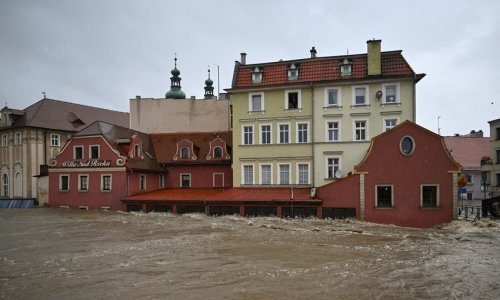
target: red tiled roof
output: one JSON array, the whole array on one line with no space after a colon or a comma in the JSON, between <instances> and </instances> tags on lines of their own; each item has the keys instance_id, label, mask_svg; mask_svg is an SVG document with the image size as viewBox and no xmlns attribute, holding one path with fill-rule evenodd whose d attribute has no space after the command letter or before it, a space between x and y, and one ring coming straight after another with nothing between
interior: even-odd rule
<instances>
[{"instance_id":1,"label":"red tiled roof","mask_svg":"<svg viewBox=\"0 0 500 300\"><path fill-rule=\"evenodd\" d=\"M226 143L226 150L231 157L232 141L232 133L227 131L228 132L204 133L171 133L151 134L151 138L159 163L183 163L180 160L176 161L173 159L177 150L177 143L181 140L186 139L193 143L193 149L197 157L197 161L188 161L188 163L205 163L230 162L230 160L215 160L213 159L209 161L206 158L210 150L210 143L218 137Z\"/></svg>"},{"instance_id":2,"label":"red tiled roof","mask_svg":"<svg viewBox=\"0 0 500 300\"><path fill-rule=\"evenodd\" d=\"M456 161L460 163L465 170L480 170L481 160L484 157L488 157L490 154L490 138L462 137L444 137L445 143L448 150L451 151L452 156Z\"/></svg>"},{"instance_id":3,"label":"red tiled roof","mask_svg":"<svg viewBox=\"0 0 500 300\"><path fill-rule=\"evenodd\" d=\"M166 189L153 192L132 195L124 198L124 200L131 200L135 201L139 200L146 201L172 200L179 201L185 200L186 201L192 200L207 201L290 201L292 198L292 188L234 188L224 189L202 188L195 188L185 189L179 188L177 189ZM310 188L293 188L293 201L311 201L313 202L320 201L310 197Z\"/></svg>"},{"instance_id":4,"label":"red tiled roof","mask_svg":"<svg viewBox=\"0 0 500 300\"><path fill-rule=\"evenodd\" d=\"M261 64L243 65L239 65L235 71L233 82L234 82L233 89L238 88L259 87L317 82L342 81L363 79L368 78L367 73L367 54L361 54L359 55L352 55L309 59L290 61L285 61ZM415 73L402 55L400 51L392 51L390 52L382 52L381 57L382 73L380 77L384 78L393 77L406 77L411 78L415 77ZM340 66L344 58L349 59L352 63L352 76L340 77ZM292 63L299 64L299 80L289 81L287 75L287 67ZM257 66L263 68L263 77L262 82L253 84L251 80L251 74L253 69Z\"/></svg>"}]
</instances>

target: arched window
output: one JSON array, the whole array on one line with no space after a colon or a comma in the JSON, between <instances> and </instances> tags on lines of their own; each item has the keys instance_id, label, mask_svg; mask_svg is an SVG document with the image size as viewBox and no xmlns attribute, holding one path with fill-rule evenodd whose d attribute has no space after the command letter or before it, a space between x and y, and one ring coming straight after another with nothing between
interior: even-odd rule
<instances>
[{"instance_id":1,"label":"arched window","mask_svg":"<svg viewBox=\"0 0 500 300\"><path fill-rule=\"evenodd\" d=\"M214 150L214 157L217 158L222 158L223 152L222 148L220 147L215 147Z\"/></svg>"},{"instance_id":2,"label":"arched window","mask_svg":"<svg viewBox=\"0 0 500 300\"><path fill-rule=\"evenodd\" d=\"M140 156L140 146L137 144L135 144L134 147L134 156L136 157Z\"/></svg>"},{"instance_id":3,"label":"arched window","mask_svg":"<svg viewBox=\"0 0 500 300\"><path fill-rule=\"evenodd\" d=\"M190 154L189 148L182 148L181 151L181 158L189 158Z\"/></svg>"},{"instance_id":4,"label":"arched window","mask_svg":"<svg viewBox=\"0 0 500 300\"><path fill-rule=\"evenodd\" d=\"M4 197L8 197L9 195L9 179L7 174L5 172L2 176L2 196Z\"/></svg>"}]
</instances>

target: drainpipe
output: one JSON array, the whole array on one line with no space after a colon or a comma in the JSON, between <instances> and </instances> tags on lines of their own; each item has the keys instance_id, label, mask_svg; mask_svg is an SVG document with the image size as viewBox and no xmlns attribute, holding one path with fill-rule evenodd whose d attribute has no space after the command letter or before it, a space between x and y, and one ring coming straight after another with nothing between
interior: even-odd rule
<instances>
[{"instance_id":1,"label":"drainpipe","mask_svg":"<svg viewBox=\"0 0 500 300\"><path fill-rule=\"evenodd\" d=\"M311 134L311 138L312 158L312 165L311 169L312 179L312 187L315 187L315 128L314 124L315 116L315 106L314 91L314 87L312 81L310 85L311 87L311 91L312 109L311 129L312 128Z\"/></svg>"}]
</instances>

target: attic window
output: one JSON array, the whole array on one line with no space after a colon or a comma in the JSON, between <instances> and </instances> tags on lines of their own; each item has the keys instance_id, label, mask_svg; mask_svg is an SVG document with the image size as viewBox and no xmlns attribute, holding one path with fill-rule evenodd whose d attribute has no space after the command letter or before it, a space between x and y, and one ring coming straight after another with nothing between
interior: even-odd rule
<instances>
[{"instance_id":1,"label":"attic window","mask_svg":"<svg viewBox=\"0 0 500 300\"><path fill-rule=\"evenodd\" d=\"M137 144L135 144L134 147L134 155L135 157L139 157L140 155L140 146Z\"/></svg>"},{"instance_id":2,"label":"attic window","mask_svg":"<svg viewBox=\"0 0 500 300\"><path fill-rule=\"evenodd\" d=\"M262 82L262 71L259 67L255 67L252 72L252 83L258 83Z\"/></svg>"},{"instance_id":3,"label":"attic window","mask_svg":"<svg viewBox=\"0 0 500 300\"><path fill-rule=\"evenodd\" d=\"M352 74L352 64L346 57L341 63L340 67L341 77L347 76L351 76Z\"/></svg>"},{"instance_id":4,"label":"attic window","mask_svg":"<svg viewBox=\"0 0 500 300\"><path fill-rule=\"evenodd\" d=\"M297 80L298 78L298 68L295 64L291 64L288 68L288 80Z\"/></svg>"},{"instance_id":5,"label":"attic window","mask_svg":"<svg viewBox=\"0 0 500 300\"><path fill-rule=\"evenodd\" d=\"M181 149L181 158L185 159L189 158L190 154L189 148L185 148L187 147Z\"/></svg>"}]
</instances>

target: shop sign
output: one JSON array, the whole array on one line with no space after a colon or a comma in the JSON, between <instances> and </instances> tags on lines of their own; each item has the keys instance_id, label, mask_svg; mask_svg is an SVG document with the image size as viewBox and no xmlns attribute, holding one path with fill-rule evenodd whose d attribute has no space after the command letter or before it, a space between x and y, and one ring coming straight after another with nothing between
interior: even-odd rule
<instances>
[{"instance_id":1,"label":"shop sign","mask_svg":"<svg viewBox=\"0 0 500 300\"><path fill-rule=\"evenodd\" d=\"M111 160L73 160L69 161L66 161L62 162L62 166L66 168L75 168L96 167L107 167L111 166Z\"/></svg>"}]
</instances>

